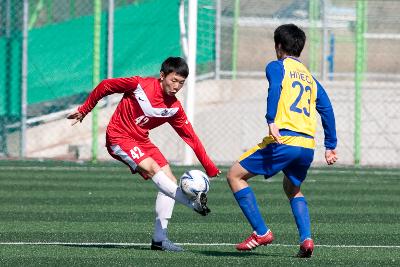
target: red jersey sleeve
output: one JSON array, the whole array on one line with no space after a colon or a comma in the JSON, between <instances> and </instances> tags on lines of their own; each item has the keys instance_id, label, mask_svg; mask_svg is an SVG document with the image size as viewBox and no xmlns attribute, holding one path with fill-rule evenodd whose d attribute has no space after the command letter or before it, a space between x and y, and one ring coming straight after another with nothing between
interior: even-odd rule
<instances>
[{"instance_id":1,"label":"red jersey sleeve","mask_svg":"<svg viewBox=\"0 0 400 267\"><path fill-rule=\"evenodd\" d=\"M135 75L134 77L124 78L118 78L106 79L99 83L95 89L91 92L85 102L78 109L79 112L86 115L95 107L99 100L108 95L115 93L124 93L130 90L135 90L138 84L138 79Z\"/></svg>"},{"instance_id":2,"label":"red jersey sleeve","mask_svg":"<svg viewBox=\"0 0 400 267\"><path fill-rule=\"evenodd\" d=\"M191 124L187 119L187 117L181 105L179 105L179 110L176 115L171 118L173 118L169 123L183 140L192 148L196 156L204 168L208 176L214 177L219 174L219 170L216 166L208 156L200 140L196 134Z\"/></svg>"}]
</instances>

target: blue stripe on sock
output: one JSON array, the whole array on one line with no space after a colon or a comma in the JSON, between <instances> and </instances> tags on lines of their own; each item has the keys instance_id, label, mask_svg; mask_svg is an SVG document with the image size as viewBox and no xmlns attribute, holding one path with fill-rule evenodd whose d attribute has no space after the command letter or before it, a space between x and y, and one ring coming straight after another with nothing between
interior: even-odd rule
<instances>
[{"instance_id":1,"label":"blue stripe on sock","mask_svg":"<svg viewBox=\"0 0 400 267\"><path fill-rule=\"evenodd\" d=\"M255 196L251 188L250 187L246 187L233 194L238 203L242 211L255 232L259 235L264 235L269 229L265 223L259 211Z\"/></svg>"},{"instance_id":2,"label":"blue stripe on sock","mask_svg":"<svg viewBox=\"0 0 400 267\"><path fill-rule=\"evenodd\" d=\"M304 197L298 197L290 199L290 203L292 210L293 215L298 229L300 240L300 242L302 242L306 239L311 237L311 230L309 213L306 200Z\"/></svg>"}]
</instances>

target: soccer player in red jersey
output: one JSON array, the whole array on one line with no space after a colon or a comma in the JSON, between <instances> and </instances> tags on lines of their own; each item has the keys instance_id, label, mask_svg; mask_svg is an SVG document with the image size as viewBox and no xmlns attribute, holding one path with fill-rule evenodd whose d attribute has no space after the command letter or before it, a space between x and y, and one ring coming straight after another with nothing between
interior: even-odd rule
<instances>
[{"instance_id":1,"label":"soccer player in red jersey","mask_svg":"<svg viewBox=\"0 0 400 267\"><path fill-rule=\"evenodd\" d=\"M169 123L183 140L191 147L205 170L208 176L213 177L220 175L220 171L209 157L187 118L180 102L175 96L182 88L189 73L188 66L184 59L177 57L169 57L162 63L159 78L134 76L129 78L121 78L105 79L92 91L83 105L79 106L77 110L68 115L67 119L76 120L72 123L81 122L84 118L95 106L99 100L108 95L115 93L120 93L124 94L113 115L108 125L106 133L106 147L111 156L127 165L133 174L138 173L145 179L151 179L159 190L155 204L156 217L151 249L155 250L182 251L182 248L172 243L167 237L167 229L168 221L172 216L175 200L194 210L204 216L211 212L207 205L207 197L204 193L200 193L195 200L190 199L181 191L166 159L160 151L151 141L149 137L149 131L165 123Z\"/></svg>"}]
</instances>

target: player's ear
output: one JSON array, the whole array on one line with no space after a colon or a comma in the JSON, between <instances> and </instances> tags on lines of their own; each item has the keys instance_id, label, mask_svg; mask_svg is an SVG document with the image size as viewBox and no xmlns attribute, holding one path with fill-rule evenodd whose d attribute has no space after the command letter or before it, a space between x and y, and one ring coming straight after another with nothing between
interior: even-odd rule
<instances>
[{"instance_id":1,"label":"player's ear","mask_svg":"<svg viewBox=\"0 0 400 267\"><path fill-rule=\"evenodd\" d=\"M278 59L282 58L282 45L279 43L275 45L276 54Z\"/></svg>"},{"instance_id":2,"label":"player's ear","mask_svg":"<svg viewBox=\"0 0 400 267\"><path fill-rule=\"evenodd\" d=\"M163 71L160 71L160 79L162 82L165 77L165 75Z\"/></svg>"}]
</instances>

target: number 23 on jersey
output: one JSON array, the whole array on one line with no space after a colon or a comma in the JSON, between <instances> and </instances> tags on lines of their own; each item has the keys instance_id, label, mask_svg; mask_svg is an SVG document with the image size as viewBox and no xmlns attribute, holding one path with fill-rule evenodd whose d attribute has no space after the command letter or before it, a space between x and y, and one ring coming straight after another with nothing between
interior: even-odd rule
<instances>
[{"instance_id":1,"label":"number 23 on jersey","mask_svg":"<svg viewBox=\"0 0 400 267\"><path fill-rule=\"evenodd\" d=\"M311 94L312 92L310 87L308 86L304 87L303 84L298 81L294 81L292 84L292 88L294 89L298 88L299 92L297 97L290 107L290 110L297 113L302 113L308 117L310 117L310 112ZM306 102L309 104L304 106L299 106L299 103L304 103L304 101L300 101L303 99L306 98Z\"/></svg>"}]
</instances>

